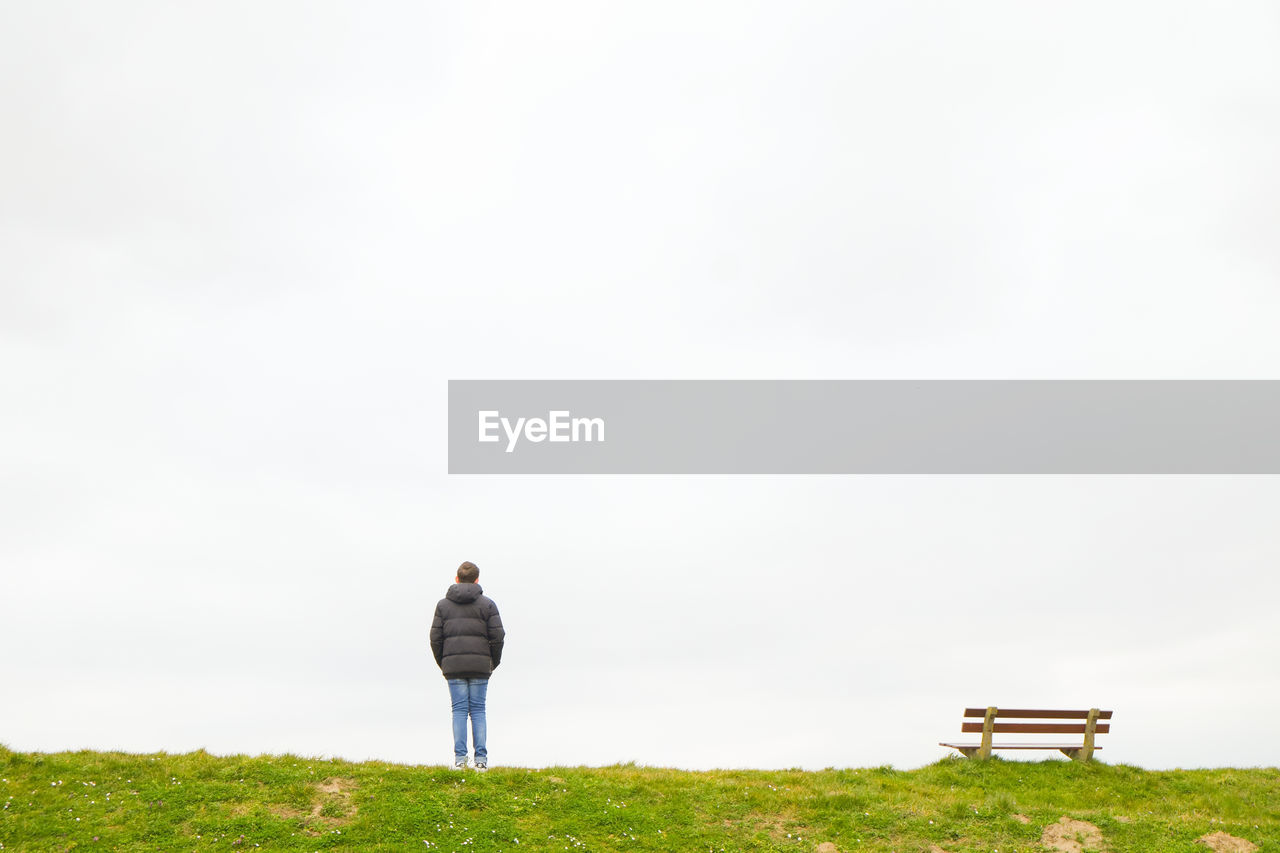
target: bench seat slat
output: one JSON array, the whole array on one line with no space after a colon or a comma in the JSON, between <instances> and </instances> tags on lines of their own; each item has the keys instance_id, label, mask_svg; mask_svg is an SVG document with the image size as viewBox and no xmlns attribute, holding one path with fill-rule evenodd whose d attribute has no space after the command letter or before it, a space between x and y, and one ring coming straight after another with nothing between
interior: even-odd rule
<instances>
[{"instance_id":1,"label":"bench seat slat","mask_svg":"<svg viewBox=\"0 0 1280 853\"><path fill-rule=\"evenodd\" d=\"M1050 750L1071 749L1081 749L1083 745L1079 743L1051 744L1033 744L1029 743L1013 744L999 744L993 743L991 749L1046 749ZM959 749L976 749L982 745L978 743L940 743L938 745ZM1095 746L1094 750L1102 750L1102 746Z\"/></svg>"}]
</instances>

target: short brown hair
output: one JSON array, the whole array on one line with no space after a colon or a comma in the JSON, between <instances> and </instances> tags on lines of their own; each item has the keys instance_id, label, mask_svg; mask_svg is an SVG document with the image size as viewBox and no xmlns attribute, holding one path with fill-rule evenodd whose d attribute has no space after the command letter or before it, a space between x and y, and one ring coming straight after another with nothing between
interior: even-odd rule
<instances>
[{"instance_id":1,"label":"short brown hair","mask_svg":"<svg viewBox=\"0 0 1280 853\"><path fill-rule=\"evenodd\" d=\"M478 567L473 563L469 561L465 561L459 567L456 574L459 582L464 583L473 583L478 579L479 573Z\"/></svg>"}]
</instances>

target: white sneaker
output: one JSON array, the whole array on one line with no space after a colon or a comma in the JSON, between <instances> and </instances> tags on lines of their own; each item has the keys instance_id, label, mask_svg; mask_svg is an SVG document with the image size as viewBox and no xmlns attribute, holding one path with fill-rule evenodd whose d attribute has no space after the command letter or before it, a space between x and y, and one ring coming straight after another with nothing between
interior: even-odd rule
<instances>
[{"instance_id":1,"label":"white sneaker","mask_svg":"<svg viewBox=\"0 0 1280 853\"><path fill-rule=\"evenodd\" d=\"M456 758L450 769L460 771L465 769L467 765L467 758Z\"/></svg>"},{"instance_id":2,"label":"white sneaker","mask_svg":"<svg viewBox=\"0 0 1280 853\"><path fill-rule=\"evenodd\" d=\"M476 772L487 772L487 760L476 760L473 765Z\"/></svg>"}]
</instances>

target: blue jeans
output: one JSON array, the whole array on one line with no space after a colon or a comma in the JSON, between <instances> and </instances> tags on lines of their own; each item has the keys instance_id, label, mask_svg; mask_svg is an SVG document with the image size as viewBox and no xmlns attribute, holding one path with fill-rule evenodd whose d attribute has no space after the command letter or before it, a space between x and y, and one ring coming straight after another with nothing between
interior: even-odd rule
<instances>
[{"instance_id":1,"label":"blue jeans","mask_svg":"<svg viewBox=\"0 0 1280 853\"><path fill-rule=\"evenodd\" d=\"M467 756L467 721L470 716L475 761L480 762L487 762L486 736L487 732L485 704L488 684L488 678L449 678L448 682L452 704L452 722L454 741L455 760L465 760Z\"/></svg>"}]
</instances>

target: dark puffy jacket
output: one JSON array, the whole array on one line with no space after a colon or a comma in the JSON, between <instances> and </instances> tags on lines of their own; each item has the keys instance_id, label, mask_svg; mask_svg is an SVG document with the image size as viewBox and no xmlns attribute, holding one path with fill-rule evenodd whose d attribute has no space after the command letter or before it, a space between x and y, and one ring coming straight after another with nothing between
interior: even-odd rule
<instances>
[{"instance_id":1,"label":"dark puffy jacket","mask_svg":"<svg viewBox=\"0 0 1280 853\"><path fill-rule=\"evenodd\" d=\"M505 633L496 604L483 594L482 587L477 583L454 583L448 590L445 598L439 601L436 607L430 633L430 643L434 657L445 678L486 678L499 665L504 643Z\"/></svg>"}]
</instances>

